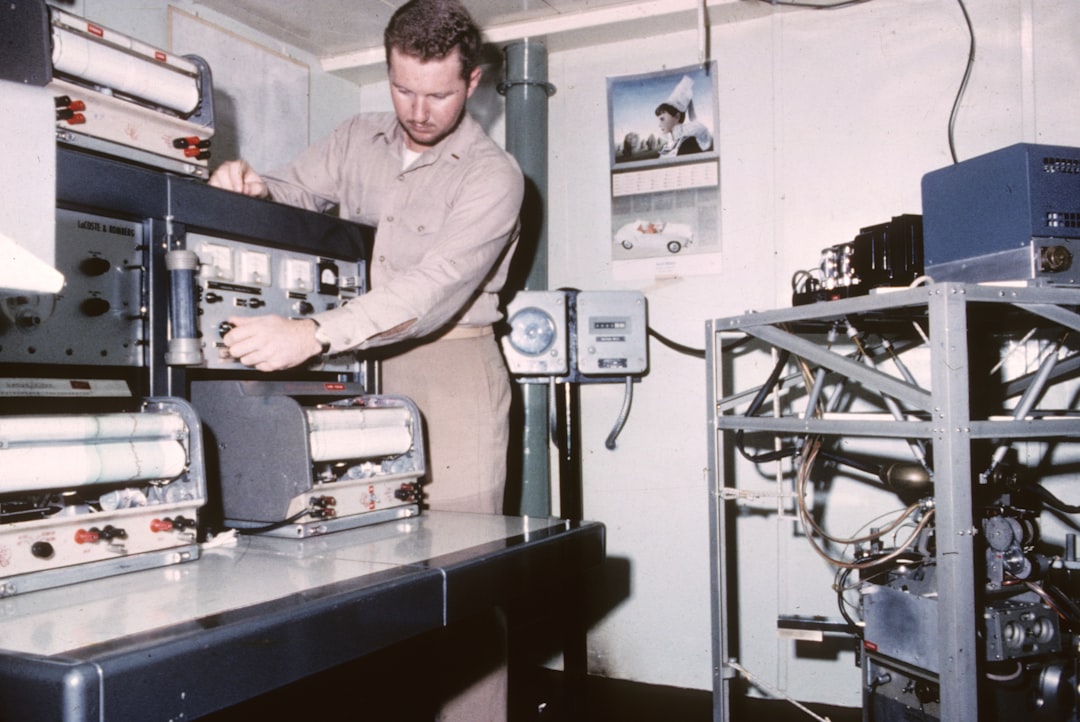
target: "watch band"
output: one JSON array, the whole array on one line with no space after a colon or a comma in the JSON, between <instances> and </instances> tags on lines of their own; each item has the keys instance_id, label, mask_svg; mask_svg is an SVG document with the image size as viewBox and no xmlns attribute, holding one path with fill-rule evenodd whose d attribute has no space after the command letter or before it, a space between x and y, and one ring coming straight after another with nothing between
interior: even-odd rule
<instances>
[{"instance_id":1,"label":"watch band","mask_svg":"<svg viewBox=\"0 0 1080 722\"><path fill-rule=\"evenodd\" d=\"M331 346L331 342L323 337L321 333L322 327L318 320L312 318L307 319L312 321L315 327L315 333L314 331L315 339L321 344L321 355L326 356L329 354Z\"/></svg>"}]
</instances>

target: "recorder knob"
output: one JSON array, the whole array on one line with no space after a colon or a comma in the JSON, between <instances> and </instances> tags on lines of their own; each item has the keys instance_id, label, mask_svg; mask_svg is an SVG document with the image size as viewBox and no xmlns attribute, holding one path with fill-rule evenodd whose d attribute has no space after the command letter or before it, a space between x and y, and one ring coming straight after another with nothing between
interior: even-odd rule
<instances>
[{"instance_id":1,"label":"recorder knob","mask_svg":"<svg viewBox=\"0 0 1080 722\"><path fill-rule=\"evenodd\" d=\"M30 551L33 556L40 559L50 559L54 554L54 549L51 543L44 541L39 541L32 544Z\"/></svg>"}]
</instances>

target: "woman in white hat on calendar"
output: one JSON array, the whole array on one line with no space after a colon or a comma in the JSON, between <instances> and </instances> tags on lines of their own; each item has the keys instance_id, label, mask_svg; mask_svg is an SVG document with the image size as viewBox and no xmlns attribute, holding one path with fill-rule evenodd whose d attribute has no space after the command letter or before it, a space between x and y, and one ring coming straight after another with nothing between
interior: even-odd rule
<instances>
[{"instance_id":1,"label":"woman in white hat on calendar","mask_svg":"<svg viewBox=\"0 0 1080 722\"><path fill-rule=\"evenodd\" d=\"M666 101L657 106L655 113L659 121L660 128L666 140L660 151L660 157L684 155L712 150L713 140L710 131L701 123L696 120L693 103L693 80L688 76L683 76Z\"/></svg>"}]
</instances>

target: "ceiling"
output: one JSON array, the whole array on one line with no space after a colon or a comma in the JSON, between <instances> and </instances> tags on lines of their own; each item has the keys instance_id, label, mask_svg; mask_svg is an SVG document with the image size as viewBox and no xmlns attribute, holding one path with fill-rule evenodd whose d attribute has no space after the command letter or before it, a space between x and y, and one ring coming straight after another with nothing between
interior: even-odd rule
<instances>
[{"instance_id":1,"label":"ceiling","mask_svg":"<svg viewBox=\"0 0 1080 722\"><path fill-rule=\"evenodd\" d=\"M698 12L707 4L700 0L462 0L490 43L503 44L527 37L544 41L549 49L612 41L698 27ZM383 61L382 31L390 16L406 0L306 0L299 2L284 0L196 0L196 2L282 42L320 57L324 69L360 80L370 69L381 70ZM721 6L751 8L767 4L745 0L706 0L710 12Z\"/></svg>"}]
</instances>

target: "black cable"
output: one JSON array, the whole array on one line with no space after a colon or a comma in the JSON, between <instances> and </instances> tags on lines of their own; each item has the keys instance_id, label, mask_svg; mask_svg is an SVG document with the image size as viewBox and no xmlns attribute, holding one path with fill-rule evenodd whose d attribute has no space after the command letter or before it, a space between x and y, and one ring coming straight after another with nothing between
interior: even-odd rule
<instances>
[{"instance_id":1,"label":"black cable","mask_svg":"<svg viewBox=\"0 0 1080 722\"><path fill-rule=\"evenodd\" d=\"M1044 583L1043 588L1051 597L1060 610L1068 619L1073 629L1080 625L1080 607L1066 592L1056 585L1052 583Z\"/></svg>"},{"instance_id":2,"label":"black cable","mask_svg":"<svg viewBox=\"0 0 1080 722\"><path fill-rule=\"evenodd\" d=\"M297 521L310 513L311 509L305 509L281 521L266 525L257 527L251 527L237 528L236 531L239 534L258 534L284 527Z\"/></svg>"},{"instance_id":3,"label":"black cable","mask_svg":"<svg viewBox=\"0 0 1080 722\"><path fill-rule=\"evenodd\" d=\"M844 597L848 578L853 571L853 568L846 568L842 572L838 579L836 584L838 607L841 615L849 626L854 636L858 638L862 638L862 631L855 620L849 614Z\"/></svg>"},{"instance_id":4,"label":"black cable","mask_svg":"<svg viewBox=\"0 0 1080 722\"><path fill-rule=\"evenodd\" d=\"M875 483L885 488L884 483L880 480L882 469L881 465L871 463L862 461L853 457L836 454L822 448L818 453L818 457L839 464L867 473L875 477Z\"/></svg>"},{"instance_id":5,"label":"black cable","mask_svg":"<svg viewBox=\"0 0 1080 722\"><path fill-rule=\"evenodd\" d=\"M758 391L744 415L746 417L752 417L760 410L769 394L775 386L787 364L790 354L787 350L781 350L778 355L777 361L768 378ZM734 434L737 449L741 455L753 463L762 463L793 455L798 451L796 449L773 451L755 455L750 454L745 448L743 439L745 430L739 429ZM781 456L779 452L785 452Z\"/></svg>"},{"instance_id":6,"label":"black cable","mask_svg":"<svg viewBox=\"0 0 1080 722\"><path fill-rule=\"evenodd\" d=\"M652 336L664 345L679 353L699 358L705 358L706 354L705 350L684 345L673 340L656 331L653 327L648 327L647 330L648 335Z\"/></svg>"},{"instance_id":7,"label":"black cable","mask_svg":"<svg viewBox=\"0 0 1080 722\"><path fill-rule=\"evenodd\" d=\"M772 389L776 386L791 354L786 350L781 350L778 354L777 361L765 383L761 386L744 414L745 417L752 417L759 412ZM755 464L766 463L794 456L800 453L800 449L794 446L753 454L746 449L744 438L746 432L742 429L737 429L734 435L736 448L743 457ZM869 482L881 488L887 488L881 480L882 467L822 449L818 453L820 458L870 474L876 478L873 482Z\"/></svg>"},{"instance_id":8,"label":"black cable","mask_svg":"<svg viewBox=\"0 0 1080 722\"><path fill-rule=\"evenodd\" d=\"M959 162L955 147L954 134L956 121L961 100L966 90L975 60L976 46L975 34L964 0L957 0L963 14L969 33L970 41L968 59L965 71L951 110L948 129L948 140L951 156L954 164Z\"/></svg>"}]
</instances>

